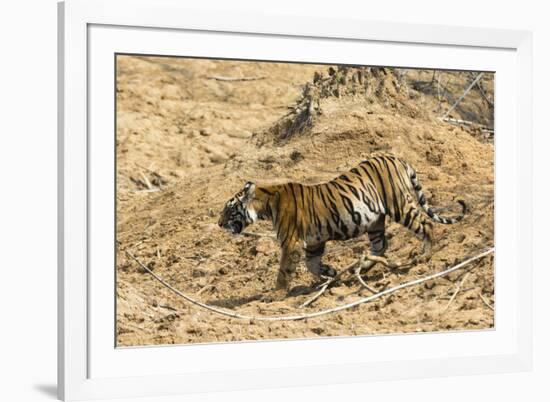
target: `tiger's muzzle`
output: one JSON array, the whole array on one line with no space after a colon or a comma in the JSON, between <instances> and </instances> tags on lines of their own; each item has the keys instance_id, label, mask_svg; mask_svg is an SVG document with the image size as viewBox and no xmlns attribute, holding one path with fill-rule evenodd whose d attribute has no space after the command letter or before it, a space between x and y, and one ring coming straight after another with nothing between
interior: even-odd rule
<instances>
[{"instance_id":1,"label":"tiger's muzzle","mask_svg":"<svg viewBox=\"0 0 550 402\"><path fill-rule=\"evenodd\" d=\"M233 234L240 234L246 225L246 220L242 213L235 209L225 209L222 213L218 222L219 227L223 228Z\"/></svg>"},{"instance_id":2,"label":"tiger's muzzle","mask_svg":"<svg viewBox=\"0 0 550 402\"><path fill-rule=\"evenodd\" d=\"M245 226L240 222L238 221L229 221L224 224L221 220L218 224L219 226L233 234L240 234Z\"/></svg>"}]
</instances>

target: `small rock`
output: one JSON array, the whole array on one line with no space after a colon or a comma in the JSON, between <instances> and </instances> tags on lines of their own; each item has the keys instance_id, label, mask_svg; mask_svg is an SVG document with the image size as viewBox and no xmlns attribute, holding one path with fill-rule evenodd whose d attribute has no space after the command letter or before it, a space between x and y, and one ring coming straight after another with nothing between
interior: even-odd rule
<instances>
[{"instance_id":1,"label":"small rock","mask_svg":"<svg viewBox=\"0 0 550 402\"><path fill-rule=\"evenodd\" d=\"M212 163L221 163L227 160L228 159L227 155L218 152L214 152L209 155L209 158Z\"/></svg>"}]
</instances>

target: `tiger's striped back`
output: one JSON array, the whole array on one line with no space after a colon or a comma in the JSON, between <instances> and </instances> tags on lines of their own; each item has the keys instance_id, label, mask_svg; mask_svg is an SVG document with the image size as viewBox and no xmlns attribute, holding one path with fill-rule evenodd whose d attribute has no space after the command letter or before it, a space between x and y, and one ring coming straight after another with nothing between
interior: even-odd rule
<instances>
[{"instance_id":1,"label":"tiger's striped back","mask_svg":"<svg viewBox=\"0 0 550 402\"><path fill-rule=\"evenodd\" d=\"M283 244L290 239L297 238L307 242L321 242L327 240L341 240L355 237L368 231L369 227L382 215L388 215L395 221L401 223L418 234L422 234L424 217L416 205L421 206L426 214L437 223L450 224L460 221L464 217L465 207L464 201L459 201L463 209L462 215L450 218L439 216L430 208L419 184L416 173L408 163L392 155L375 155L367 159L351 170L328 182L315 185L306 185L292 182L273 186L258 186L256 190L256 199L262 201L255 207L260 211L276 217L274 224L277 231L277 236ZM269 205L268 201L277 195L277 205Z\"/></svg>"}]
</instances>

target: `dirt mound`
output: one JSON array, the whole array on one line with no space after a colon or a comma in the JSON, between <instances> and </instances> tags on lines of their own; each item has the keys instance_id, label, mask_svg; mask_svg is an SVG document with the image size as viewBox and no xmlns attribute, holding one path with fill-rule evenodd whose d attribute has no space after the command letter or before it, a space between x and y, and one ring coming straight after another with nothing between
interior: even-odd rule
<instances>
[{"instance_id":1,"label":"dirt mound","mask_svg":"<svg viewBox=\"0 0 550 402\"><path fill-rule=\"evenodd\" d=\"M226 200L249 180L261 183L293 181L312 183L325 181L352 167L374 151L387 151L403 157L417 169L428 200L443 214L454 215L456 199L465 199L470 209L465 220L453 226L435 225L435 250L432 260L399 274L376 267L366 278L375 289L390 286L436 272L493 244L493 142L473 135L470 126L448 124L439 118L462 93L471 78L467 73L446 72L442 80L449 95L438 97L429 87L431 72L423 71L267 63L158 58L124 57L118 59L117 91L117 239L120 243L117 259L117 345L134 345L351 335L489 328L493 326L493 312L483 301L493 302L493 259L484 259L464 278L462 271L359 307L328 316L296 322L259 323L225 318L190 306L142 271L122 250L127 249L178 289L210 304L252 315L274 315L310 312L348 302L369 294L352 279L342 282L305 310L296 307L310 297L315 280L301 263L289 296L283 301L269 301L277 275L279 251L269 224L263 222L250 227L255 236L231 236L217 227L218 214ZM281 141L279 133L270 130L284 119L298 114L285 115L303 100L308 81L315 107L312 121L305 131ZM350 241L328 243L326 262L339 269L360 257L368 248L368 239L362 238ZM391 240L387 256L402 261L421 243L399 225L391 223L387 232ZM478 92L469 94L451 116L464 119L473 110L477 110L479 124L490 126L492 109ZM250 80L220 81L212 77L255 78ZM492 94L488 75L483 82L489 98ZM449 305L460 282L460 290Z\"/></svg>"},{"instance_id":2,"label":"dirt mound","mask_svg":"<svg viewBox=\"0 0 550 402\"><path fill-rule=\"evenodd\" d=\"M402 70L379 67L351 66L339 66L335 67L329 66L326 71L320 70L315 71L311 82L306 83L303 87L302 94L291 108L290 112L281 118L271 127L267 131L268 135L273 136L277 139L285 140L297 134L301 134L311 129L317 116L323 113L321 104L324 99L334 98L351 97L355 100L366 100L371 103L376 103L397 109L400 105L405 107L407 112L414 116L419 113L419 109L412 104L405 102L406 97L402 80L403 76Z\"/></svg>"}]
</instances>

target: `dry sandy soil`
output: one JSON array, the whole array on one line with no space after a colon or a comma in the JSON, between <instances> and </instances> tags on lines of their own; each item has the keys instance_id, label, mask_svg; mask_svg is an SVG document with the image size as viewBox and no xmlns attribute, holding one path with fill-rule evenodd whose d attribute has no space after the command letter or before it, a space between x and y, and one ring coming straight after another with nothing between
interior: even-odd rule
<instances>
[{"instance_id":1,"label":"dry sandy soil","mask_svg":"<svg viewBox=\"0 0 550 402\"><path fill-rule=\"evenodd\" d=\"M488 329L494 326L493 310L482 300L494 304L493 260L491 256L452 274L341 312L304 321L274 322L245 321L220 316L187 303L144 272L123 250L128 250L176 288L204 302L248 315L289 315L316 311L347 303L370 294L352 278L346 278L306 309L297 307L311 296L318 281L301 264L285 300L271 302L278 268L279 250L268 223L259 223L246 229L263 236L231 236L216 225L223 204L249 180L264 183L295 181L317 184L353 167L370 153L382 150L401 156L417 169L430 204L441 208L441 214L454 215L456 199L465 199L470 209L464 221L452 226L435 225L435 251L431 260L402 273L376 267L365 278L372 287L380 289L435 273L493 245L493 145L491 136L476 126L457 126L437 119L457 99L472 80L473 73L386 70L375 92L323 98L311 129L282 141L276 137L271 129L300 96L304 83L311 81L315 72L327 74L328 66L127 56L117 57L117 346L358 335L457 330ZM450 116L492 127L493 76L485 73L481 88L475 87ZM354 241L329 243L325 260L339 270L361 256L369 248L366 237ZM406 260L410 251L420 247L420 241L398 224L389 223L389 259ZM219 81L212 77L253 77L262 79L247 81Z\"/></svg>"}]
</instances>

